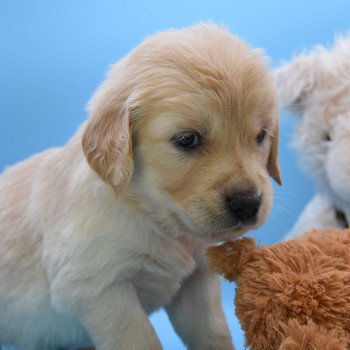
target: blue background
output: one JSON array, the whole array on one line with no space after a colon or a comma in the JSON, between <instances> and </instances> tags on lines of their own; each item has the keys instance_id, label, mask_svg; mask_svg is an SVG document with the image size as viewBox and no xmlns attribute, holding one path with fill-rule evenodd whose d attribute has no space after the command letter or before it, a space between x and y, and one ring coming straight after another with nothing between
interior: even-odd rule
<instances>
[{"instance_id":1,"label":"blue background","mask_svg":"<svg viewBox=\"0 0 350 350\"><path fill-rule=\"evenodd\" d=\"M346 33L350 26L350 2L345 0L288 0L204 1L194 0L180 1L150 0L146 1L78 0L21 0L0 0L0 171L5 167L51 146L63 145L86 117L85 104L101 81L108 66L125 55L148 35L167 28L188 26L199 21L213 20L227 25L236 33L255 46L264 48L271 61L272 66L276 66L293 55L316 44L330 45L335 34ZM250 234L263 244L277 242L292 225L304 205L314 191L312 182L299 170L296 153L288 147L296 120L281 115L281 140L280 157L284 183L283 187L276 189L275 205L269 220L265 226ZM185 348L173 331L164 312L158 312L151 317L165 350L180 350ZM237 349L243 349L243 335L235 318L233 305L234 285L224 282L223 287L223 302Z\"/></svg>"}]
</instances>

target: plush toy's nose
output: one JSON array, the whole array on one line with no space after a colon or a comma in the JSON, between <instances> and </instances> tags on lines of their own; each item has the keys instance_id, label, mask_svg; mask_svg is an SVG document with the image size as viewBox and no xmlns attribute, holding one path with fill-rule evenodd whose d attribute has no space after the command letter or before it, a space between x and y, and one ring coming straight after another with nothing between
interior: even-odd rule
<instances>
[{"instance_id":1,"label":"plush toy's nose","mask_svg":"<svg viewBox=\"0 0 350 350\"><path fill-rule=\"evenodd\" d=\"M255 192L249 192L235 192L231 194L231 195L227 197L227 202L230 210L235 219L243 224L255 224L261 203L261 195Z\"/></svg>"}]
</instances>

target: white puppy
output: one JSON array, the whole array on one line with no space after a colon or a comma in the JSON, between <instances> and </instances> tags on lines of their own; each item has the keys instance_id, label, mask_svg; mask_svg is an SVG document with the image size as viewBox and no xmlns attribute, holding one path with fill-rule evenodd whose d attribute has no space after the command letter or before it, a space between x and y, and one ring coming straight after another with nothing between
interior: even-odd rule
<instances>
[{"instance_id":1,"label":"white puppy","mask_svg":"<svg viewBox=\"0 0 350 350\"><path fill-rule=\"evenodd\" d=\"M272 205L272 189L268 174L280 183L277 156L278 140L277 95L272 79L261 51L252 49L225 29L212 25L200 25L188 29L167 31L151 37L113 67L107 79L92 98L89 119L63 148L50 149L8 169L0 179L0 343L14 345L26 350L43 350L94 344L97 350L158 350L161 345L146 315L164 306L176 330L190 349L215 350L234 349L221 307L219 281L208 269L204 256L208 243L235 237L263 223Z\"/></svg>"},{"instance_id":2,"label":"white puppy","mask_svg":"<svg viewBox=\"0 0 350 350\"><path fill-rule=\"evenodd\" d=\"M311 227L345 227L350 219L350 78L350 37L337 39L333 48L329 50L322 47L318 47L310 53L297 57L290 62L275 71L275 78L283 106L292 107L299 117L299 122L294 137L294 146L299 151L302 162L307 172L316 182L319 192L308 204L287 238L300 234Z\"/></svg>"}]
</instances>

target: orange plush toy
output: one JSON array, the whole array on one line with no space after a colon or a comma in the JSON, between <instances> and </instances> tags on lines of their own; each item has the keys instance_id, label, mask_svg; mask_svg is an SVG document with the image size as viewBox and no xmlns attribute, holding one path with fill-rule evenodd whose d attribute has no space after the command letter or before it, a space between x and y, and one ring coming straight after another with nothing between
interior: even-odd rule
<instances>
[{"instance_id":1,"label":"orange plush toy","mask_svg":"<svg viewBox=\"0 0 350 350\"><path fill-rule=\"evenodd\" d=\"M247 347L253 350L350 350L350 230L330 229L326 230L314 230L296 239L269 246L257 246L252 238L244 238L234 242L228 242L222 245L209 248L208 253L209 262L213 270L221 274L229 280L237 283L235 302L237 316L245 333Z\"/></svg>"}]
</instances>

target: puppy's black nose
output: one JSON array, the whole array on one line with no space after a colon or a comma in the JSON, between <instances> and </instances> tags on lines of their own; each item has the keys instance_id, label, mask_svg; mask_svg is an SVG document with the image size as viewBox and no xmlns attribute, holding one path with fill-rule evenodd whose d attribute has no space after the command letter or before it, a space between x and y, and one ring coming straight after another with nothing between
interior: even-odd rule
<instances>
[{"instance_id":1,"label":"puppy's black nose","mask_svg":"<svg viewBox=\"0 0 350 350\"><path fill-rule=\"evenodd\" d=\"M261 196L255 192L235 192L227 197L227 201L229 208L235 219L244 224L251 224L255 223L257 219L257 215L261 204Z\"/></svg>"}]
</instances>

